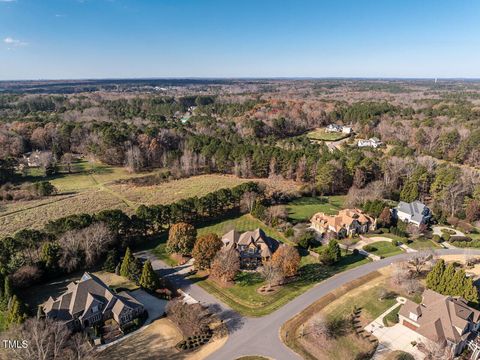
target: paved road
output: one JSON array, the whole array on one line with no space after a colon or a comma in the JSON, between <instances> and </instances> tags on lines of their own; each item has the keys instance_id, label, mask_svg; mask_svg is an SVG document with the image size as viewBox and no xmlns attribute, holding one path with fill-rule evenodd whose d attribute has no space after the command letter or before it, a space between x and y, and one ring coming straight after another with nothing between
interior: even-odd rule
<instances>
[{"instance_id":1,"label":"paved road","mask_svg":"<svg viewBox=\"0 0 480 360\"><path fill-rule=\"evenodd\" d=\"M302 359L299 355L294 352L281 341L279 334L282 324L325 295L349 282L388 265L394 262L406 260L416 253L405 253L363 265L354 269L338 274L318 284L273 313L260 318L253 318L241 316L197 285L191 283L176 273L178 269L173 269L149 253L140 253L136 255L151 258L153 268L167 276L186 292L201 302L207 304L216 304L221 316L227 322L229 329L229 337L225 345L210 356L208 360L232 360L244 355L262 355L278 360L285 360ZM439 255L450 255L467 254L480 256L480 250L466 249L440 249L435 252Z\"/></svg>"}]
</instances>

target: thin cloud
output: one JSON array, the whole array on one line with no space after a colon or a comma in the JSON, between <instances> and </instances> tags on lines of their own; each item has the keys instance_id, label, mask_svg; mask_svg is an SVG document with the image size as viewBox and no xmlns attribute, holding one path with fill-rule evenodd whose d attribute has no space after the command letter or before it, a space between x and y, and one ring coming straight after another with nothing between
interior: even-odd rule
<instances>
[{"instance_id":1,"label":"thin cloud","mask_svg":"<svg viewBox=\"0 0 480 360\"><path fill-rule=\"evenodd\" d=\"M12 47L20 47L28 45L28 43L11 37L5 37L3 41L4 43ZM0 0L0 1L4 1L2 0Z\"/></svg>"},{"instance_id":2,"label":"thin cloud","mask_svg":"<svg viewBox=\"0 0 480 360\"><path fill-rule=\"evenodd\" d=\"M6 3L15 2L17 1L15 0L0 0L0 2Z\"/></svg>"}]
</instances>

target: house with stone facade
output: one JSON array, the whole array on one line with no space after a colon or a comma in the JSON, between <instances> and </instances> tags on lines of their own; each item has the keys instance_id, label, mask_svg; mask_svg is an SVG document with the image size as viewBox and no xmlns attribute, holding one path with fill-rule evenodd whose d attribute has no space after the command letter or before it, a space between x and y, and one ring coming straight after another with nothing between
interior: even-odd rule
<instances>
[{"instance_id":1,"label":"house with stone facade","mask_svg":"<svg viewBox=\"0 0 480 360\"><path fill-rule=\"evenodd\" d=\"M89 272L85 272L79 281L71 282L67 287L67 289L62 295L55 299L51 297L43 304L43 309L46 317L63 322L72 330L80 330L102 324L107 320L112 319L116 321L121 328L127 325L135 319L143 315L145 312L144 306L128 292L124 291L117 293L113 293L107 285L102 282L99 278Z\"/></svg>"}]
</instances>

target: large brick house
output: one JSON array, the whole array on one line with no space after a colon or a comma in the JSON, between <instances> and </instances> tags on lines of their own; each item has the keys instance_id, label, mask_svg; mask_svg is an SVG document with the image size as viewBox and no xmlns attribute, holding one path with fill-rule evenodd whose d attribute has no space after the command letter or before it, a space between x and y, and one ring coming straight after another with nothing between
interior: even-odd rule
<instances>
[{"instance_id":1,"label":"large brick house","mask_svg":"<svg viewBox=\"0 0 480 360\"><path fill-rule=\"evenodd\" d=\"M256 230L241 233L235 230L233 230L223 235L222 240L225 249L230 249L232 248L237 250L239 254L241 267L245 269L255 269L259 266L261 266L263 262L269 260L273 254L277 249L279 245L278 241L267 236L262 229L257 228Z\"/></svg>"},{"instance_id":2,"label":"large brick house","mask_svg":"<svg viewBox=\"0 0 480 360\"><path fill-rule=\"evenodd\" d=\"M333 233L340 238L350 236L357 234L362 234L375 229L376 224L376 220L358 209L346 209L341 211L336 215L328 215L321 212L314 215L311 219L311 227L322 234L329 232Z\"/></svg>"},{"instance_id":3,"label":"large brick house","mask_svg":"<svg viewBox=\"0 0 480 360\"><path fill-rule=\"evenodd\" d=\"M126 325L143 314L145 310L143 305L131 295L125 291L115 294L97 277L86 271L79 281L71 282L67 287L67 291L54 300L51 296L42 307L47 317L64 322L71 330L81 330L85 328L100 324L109 319L113 319L122 327Z\"/></svg>"},{"instance_id":4,"label":"large brick house","mask_svg":"<svg viewBox=\"0 0 480 360\"><path fill-rule=\"evenodd\" d=\"M434 291L428 289L424 291L421 305L409 300L401 306L399 313L399 322L405 326L417 332L426 338L434 342L452 346L455 355L460 354L468 343L477 336L477 332L480 327L480 311L469 307L466 301L462 298L442 295Z\"/></svg>"}]
</instances>

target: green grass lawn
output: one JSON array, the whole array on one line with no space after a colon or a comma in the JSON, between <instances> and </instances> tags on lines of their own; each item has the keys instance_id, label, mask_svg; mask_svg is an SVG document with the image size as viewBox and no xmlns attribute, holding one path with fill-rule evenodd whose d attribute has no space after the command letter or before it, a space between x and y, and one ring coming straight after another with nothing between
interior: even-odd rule
<instances>
[{"instance_id":1,"label":"green grass lawn","mask_svg":"<svg viewBox=\"0 0 480 360\"><path fill-rule=\"evenodd\" d=\"M313 140L328 141L336 141L349 137L349 135L348 134L340 133L329 133L324 130L326 129L316 129L306 134L308 138Z\"/></svg>"},{"instance_id":2,"label":"green grass lawn","mask_svg":"<svg viewBox=\"0 0 480 360\"><path fill-rule=\"evenodd\" d=\"M438 244L429 239L418 239L406 245L411 248L418 250L422 250L431 249L441 248L442 247Z\"/></svg>"},{"instance_id":3,"label":"green grass lawn","mask_svg":"<svg viewBox=\"0 0 480 360\"><path fill-rule=\"evenodd\" d=\"M341 196L319 197L303 197L296 199L288 204L287 208L290 220L294 222L308 221L316 212L323 212L330 215L337 214L339 210L343 208L343 204L346 196L340 195Z\"/></svg>"},{"instance_id":4,"label":"green grass lawn","mask_svg":"<svg viewBox=\"0 0 480 360\"><path fill-rule=\"evenodd\" d=\"M402 251L400 247L394 246L391 242L385 241L379 241L374 243L373 243L369 246L373 246L376 250L372 251L368 251L371 253L378 256L385 257L393 256L402 253Z\"/></svg>"},{"instance_id":5,"label":"green grass lawn","mask_svg":"<svg viewBox=\"0 0 480 360\"><path fill-rule=\"evenodd\" d=\"M283 286L278 290L272 294L264 295L257 292L257 289L264 284L263 279L257 273L242 273L237 277L235 285L228 287L224 287L215 282L199 275L191 279L196 282L207 291L226 303L232 308L242 314L248 316L264 316L274 311L290 301L307 290L315 284L343 271L345 271L369 262L369 260L360 255L349 254L345 256L336 264L332 266L325 266L318 263L310 256L304 258L297 279Z\"/></svg>"},{"instance_id":6,"label":"green grass lawn","mask_svg":"<svg viewBox=\"0 0 480 360\"><path fill-rule=\"evenodd\" d=\"M379 316L385 311L396 303L395 297L389 299L379 300L379 292L386 286L383 284L379 284L363 292L362 291L362 296L355 297L353 302L351 298L347 297L343 300L337 301L336 306L334 307L328 308L327 316L331 316L350 315L354 306L362 308L362 315L368 322L372 321Z\"/></svg>"}]
</instances>

